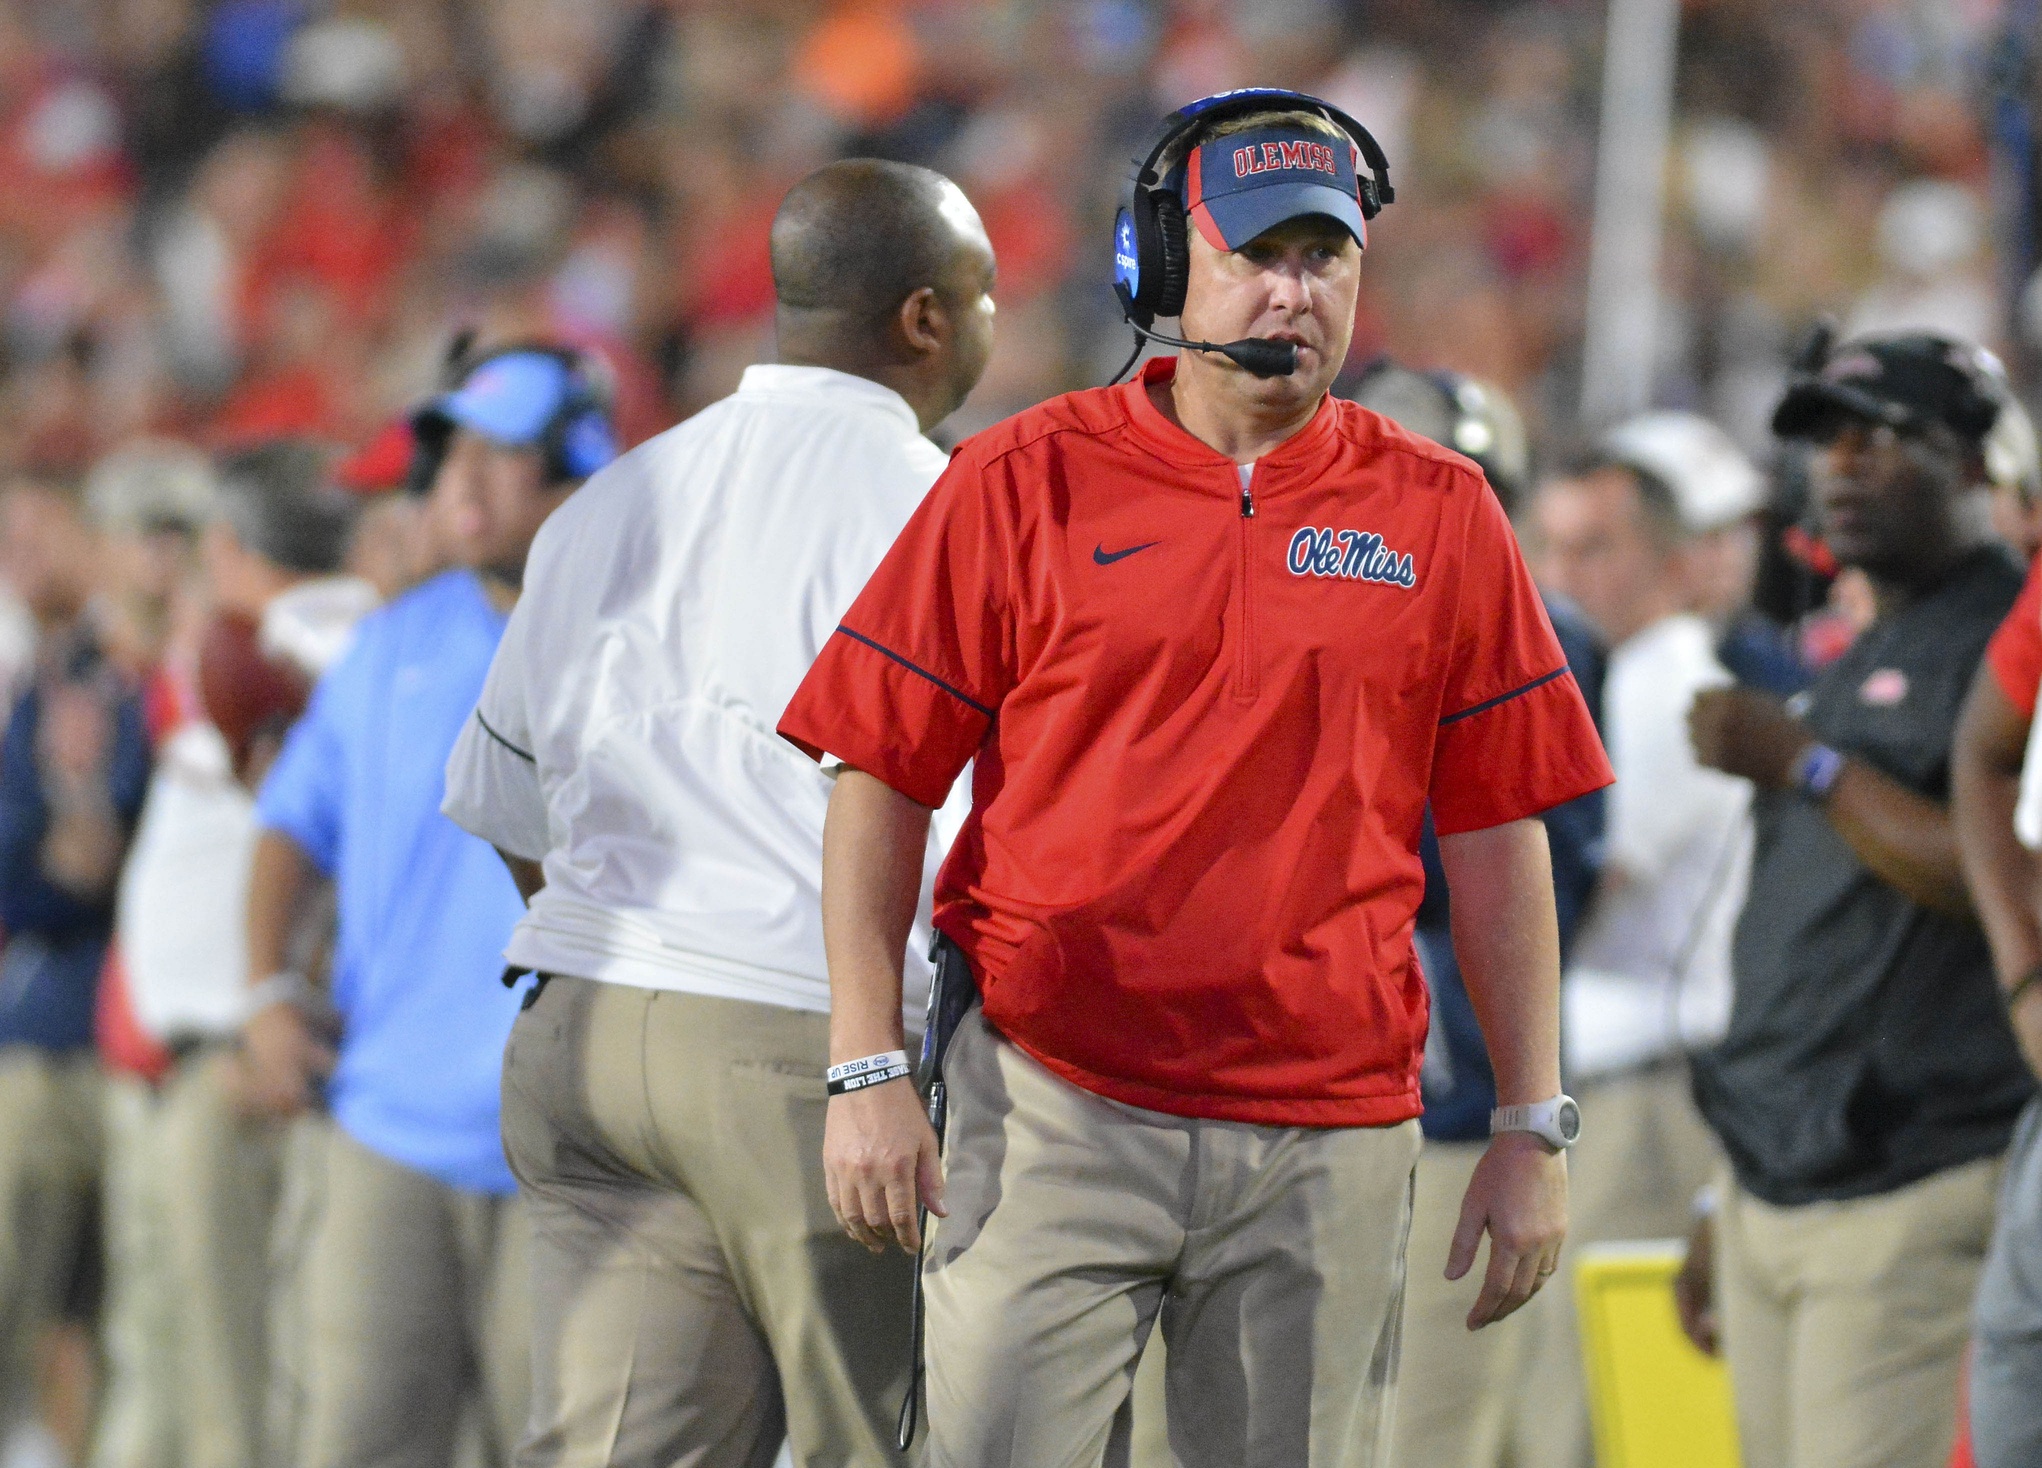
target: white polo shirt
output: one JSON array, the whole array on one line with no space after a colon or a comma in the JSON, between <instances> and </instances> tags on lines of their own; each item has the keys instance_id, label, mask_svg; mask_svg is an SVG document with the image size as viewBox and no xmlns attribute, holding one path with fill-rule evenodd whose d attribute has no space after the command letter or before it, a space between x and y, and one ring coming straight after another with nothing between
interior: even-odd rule
<instances>
[{"instance_id":1,"label":"white polo shirt","mask_svg":"<svg viewBox=\"0 0 2042 1468\"><path fill-rule=\"evenodd\" d=\"M735 393L603 469L550 517L531 549L525 584L472 717L447 762L444 813L500 850L543 863L545 885L512 935L505 958L520 968L816 1011L829 1009L820 913L821 842L830 778L774 732L777 721L824 642L947 462L899 394L868 380L819 367L752 366ZM911 1012L926 988L929 892L943 845L933 833L906 971Z\"/></svg>"},{"instance_id":2,"label":"white polo shirt","mask_svg":"<svg viewBox=\"0 0 2042 1468\"><path fill-rule=\"evenodd\" d=\"M1665 1058L1721 1037L1730 1009L1730 943L1748 886L1752 849L1749 782L1700 766L1685 722L1697 691L1732 681L1713 651L1713 633L1700 617L1676 614L1641 630L1612 653L1604 683L1605 731L1617 780L1608 797L1604 875L1588 915L1577 934L1563 988L1565 1053L1570 1077L1594 1078Z\"/></svg>"}]
</instances>

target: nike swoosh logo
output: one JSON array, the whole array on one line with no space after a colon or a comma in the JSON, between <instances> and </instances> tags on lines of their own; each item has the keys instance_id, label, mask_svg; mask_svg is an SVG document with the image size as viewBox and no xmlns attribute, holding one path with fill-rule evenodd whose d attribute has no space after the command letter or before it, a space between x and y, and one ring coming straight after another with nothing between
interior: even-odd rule
<instances>
[{"instance_id":1,"label":"nike swoosh logo","mask_svg":"<svg viewBox=\"0 0 2042 1468\"><path fill-rule=\"evenodd\" d=\"M1094 550L1093 559L1097 565L1106 566L1159 544L1161 542L1150 542L1114 552L1106 552L1101 542Z\"/></svg>"}]
</instances>

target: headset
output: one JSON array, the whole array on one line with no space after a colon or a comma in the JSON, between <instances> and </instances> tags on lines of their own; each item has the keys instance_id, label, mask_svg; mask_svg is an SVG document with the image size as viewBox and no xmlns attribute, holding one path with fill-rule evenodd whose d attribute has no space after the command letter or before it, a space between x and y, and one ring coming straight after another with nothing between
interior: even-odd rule
<instances>
[{"instance_id":1,"label":"headset","mask_svg":"<svg viewBox=\"0 0 2042 1468\"><path fill-rule=\"evenodd\" d=\"M1198 351L1219 352L1257 377L1284 376L1297 370L1295 345L1252 338L1224 344L1189 341L1150 330L1157 317L1177 317L1183 309L1189 274L1188 220L1177 182L1185 160L1178 160L1166 178L1159 171L1163 157L1190 136L1233 119L1262 112L1299 110L1316 113L1345 132L1370 174L1362 176L1357 166L1358 200L1364 220L1372 219L1395 198L1386 156L1371 132L1348 114L1313 95L1282 88L1245 88L1219 93L1189 104L1169 115L1136 171L1130 205L1119 211L1115 225L1113 288L1125 319L1137 334L1136 351L1113 380L1126 376L1147 340Z\"/></svg>"},{"instance_id":2,"label":"headset","mask_svg":"<svg viewBox=\"0 0 2042 1468\"><path fill-rule=\"evenodd\" d=\"M1423 371L1402 366L1385 356L1372 361L1355 379L1336 382L1333 393L1386 416L1413 433L1467 456L1478 465L1506 512L1516 514L1531 480L1531 454L1522 418L1508 394L1475 378L1449 370Z\"/></svg>"},{"instance_id":3,"label":"headset","mask_svg":"<svg viewBox=\"0 0 2042 1468\"><path fill-rule=\"evenodd\" d=\"M486 364L511 357L533 356L551 359L562 367L567 389L533 445L541 455L545 479L548 485L585 480L617 455L610 417L612 395L596 363L573 349L545 343L513 343L473 356L473 332L463 332L450 345L442 372L442 391L455 391ZM412 417L416 445L406 486L408 492L419 497L429 492L450 445L454 424L430 404Z\"/></svg>"}]
</instances>

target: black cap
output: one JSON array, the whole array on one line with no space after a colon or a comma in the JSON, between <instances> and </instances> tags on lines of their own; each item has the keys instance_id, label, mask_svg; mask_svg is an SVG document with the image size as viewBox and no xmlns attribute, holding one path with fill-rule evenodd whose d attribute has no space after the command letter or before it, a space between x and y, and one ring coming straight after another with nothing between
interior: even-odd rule
<instances>
[{"instance_id":1,"label":"black cap","mask_svg":"<svg viewBox=\"0 0 2042 1468\"><path fill-rule=\"evenodd\" d=\"M1796 374L1772 419L1772 431L1781 438L1821 440L1834 433L1840 419L1857 419L1912 432L1940 423L1972 443L1985 439L1999 415L2004 375L1989 354L1971 345L1929 333L1863 335L1837 347L1816 370Z\"/></svg>"}]
</instances>

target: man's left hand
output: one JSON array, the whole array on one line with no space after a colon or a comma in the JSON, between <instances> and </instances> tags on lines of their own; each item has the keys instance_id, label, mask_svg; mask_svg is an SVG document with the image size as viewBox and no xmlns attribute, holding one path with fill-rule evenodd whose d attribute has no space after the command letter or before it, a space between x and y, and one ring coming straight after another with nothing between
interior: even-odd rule
<instances>
[{"instance_id":1,"label":"man's left hand","mask_svg":"<svg viewBox=\"0 0 2042 1468\"><path fill-rule=\"evenodd\" d=\"M1567 1226L1567 1173L1565 1157L1529 1132L1503 1132L1494 1137L1469 1183L1448 1260L1446 1278L1459 1281L1473 1267L1484 1231L1491 1237L1489 1260L1483 1286L1465 1322L1472 1332L1507 1316L1526 1303L1555 1271Z\"/></svg>"},{"instance_id":2,"label":"man's left hand","mask_svg":"<svg viewBox=\"0 0 2042 1468\"><path fill-rule=\"evenodd\" d=\"M1702 765L1750 780L1763 789L1781 789L1791 783L1797 762L1814 741L1805 727L1771 697L1739 686L1705 689L1697 694L1687 719L1697 758Z\"/></svg>"}]
</instances>

